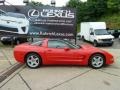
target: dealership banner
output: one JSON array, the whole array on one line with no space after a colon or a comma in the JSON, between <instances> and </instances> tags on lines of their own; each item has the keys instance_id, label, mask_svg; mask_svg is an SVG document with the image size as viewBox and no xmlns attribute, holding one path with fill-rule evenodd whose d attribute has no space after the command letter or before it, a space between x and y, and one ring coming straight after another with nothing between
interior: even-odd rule
<instances>
[{"instance_id":1,"label":"dealership banner","mask_svg":"<svg viewBox=\"0 0 120 90\"><path fill-rule=\"evenodd\" d=\"M8 6L0 5L0 35L23 35L37 37L35 36L42 37L47 37L64 38L74 38L76 33L76 10L71 8L61 7L54 7L46 6L48 7L42 6L44 7L26 6Z\"/></svg>"}]
</instances>

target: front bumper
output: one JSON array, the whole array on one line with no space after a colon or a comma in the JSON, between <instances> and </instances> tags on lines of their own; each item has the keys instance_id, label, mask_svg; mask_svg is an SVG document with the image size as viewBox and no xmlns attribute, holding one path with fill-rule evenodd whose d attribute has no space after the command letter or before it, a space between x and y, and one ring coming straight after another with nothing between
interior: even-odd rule
<instances>
[{"instance_id":1,"label":"front bumper","mask_svg":"<svg viewBox=\"0 0 120 90\"><path fill-rule=\"evenodd\" d=\"M113 44L115 42L111 41L107 41L109 42L98 42L98 44Z\"/></svg>"},{"instance_id":2,"label":"front bumper","mask_svg":"<svg viewBox=\"0 0 120 90\"><path fill-rule=\"evenodd\" d=\"M113 44L114 42L114 40L98 40L98 42L96 43L101 44Z\"/></svg>"},{"instance_id":3,"label":"front bumper","mask_svg":"<svg viewBox=\"0 0 120 90\"><path fill-rule=\"evenodd\" d=\"M111 58L107 57L106 58L106 63L107 65L115 63L114 62L114 57L109 57Z\"/></svg>"}]
</instances>

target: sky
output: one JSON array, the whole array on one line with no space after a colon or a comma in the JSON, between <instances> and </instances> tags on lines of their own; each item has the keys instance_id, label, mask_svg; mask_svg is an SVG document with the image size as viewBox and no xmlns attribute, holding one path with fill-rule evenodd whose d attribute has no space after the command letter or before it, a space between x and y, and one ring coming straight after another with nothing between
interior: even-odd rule
<instances>
[{"instance_id":1,"label":"sky","mask_svg":"<svg viewBox=\"0 0 120 90\"><path fill-rule=\"evenodd\" d=\"M8 2L14 5L24 5L23 2L23 0L5 0ZM60 7L61 6L65 6L66 4L69 0L55 0L56 2L56 6ZM51 2L51 0L28 0L30 1L34 1L41 2L46 5L48 4L49 6ZM81 1L85 1L87 0L83 0ZM7 4L7 3L6 2L6 4Z\"/></svg>"}]
</instances>

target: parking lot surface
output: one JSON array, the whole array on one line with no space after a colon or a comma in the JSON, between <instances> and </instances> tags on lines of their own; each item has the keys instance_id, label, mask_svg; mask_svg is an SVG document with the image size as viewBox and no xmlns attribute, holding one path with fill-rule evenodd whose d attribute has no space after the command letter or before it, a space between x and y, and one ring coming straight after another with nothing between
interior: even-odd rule
<instances>
[{"instance_id":1,"label":"parking lot surface","mask_svg":"<svg viewBox=\"0 0 120 90\"><path fill-rule=\"evenodd\" d=\"M16 62L13 56L13 48L9 46L5 46L7 47L0 47L0 72L3 72L4 71L16 63Z\"/></svg>"},{"instance_id":2,"label":"parking lot surface","mask_svg":"<svg viewBox=\"0 0 120 90\"><path fill-rule=\"evenodd\" d=\"M113 46L112 47L104 46L97 47L99 48L107 51L113 54L115 58L115 63L113 64L100 69L94 70L96 69L91 69L90 67L84 66L42 66L41 68L35 69L29 69L28 67L24 66L23 66L17 70L5 80L0 84L0 90L120 90L119 86L120 80L120 42L117 38ZM5 48L0 48L0 59L3 63L4 64L0 63L0 66L1 72L7 68L15 63L17 63L16 62L13 57L13 48L7 47L3 47ZM77 44L88 44L87 42L77 41ZM1 69L2 68L4 69Z\"/></svg>"}]
</instances>

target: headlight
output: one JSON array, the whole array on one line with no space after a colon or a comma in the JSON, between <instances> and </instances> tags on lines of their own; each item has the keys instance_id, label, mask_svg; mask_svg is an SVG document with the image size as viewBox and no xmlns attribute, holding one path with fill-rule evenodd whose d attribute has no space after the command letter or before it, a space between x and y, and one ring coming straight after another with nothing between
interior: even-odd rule
<instances>
[{"instance_id":1,"label":"headlight","mask_svg":"<svg viewBox=\"0 0 120 90\"><path fill-rule=\"evenodd\" d=\"M114 38L110 39L113 41L114 41Z\"/></svg>"}]
</instances>

